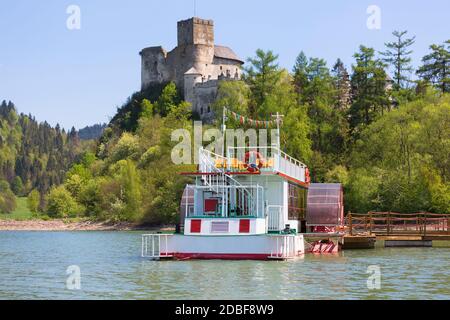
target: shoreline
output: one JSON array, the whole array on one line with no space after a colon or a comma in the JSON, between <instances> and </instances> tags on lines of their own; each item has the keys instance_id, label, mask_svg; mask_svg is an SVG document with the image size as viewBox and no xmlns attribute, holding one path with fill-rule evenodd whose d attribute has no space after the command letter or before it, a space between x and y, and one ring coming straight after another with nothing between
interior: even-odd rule
<instances>
[{"instance_id":1,"label":"shoreline","mask_svg":"<svg viewBox=\"0 0 450 320\"><path fill-rule=\"evenodd\" d=\"M127 231L142 230L153 231L170 230L173 228L164 228L145 226L136 223L126 222L110 222L104 221L100 222L87 220L74 222L75 221L69 221L62 219L42 220L38 219L30 220L18 220L0 219L0 231Z\"/></svg>"}]
</instances>

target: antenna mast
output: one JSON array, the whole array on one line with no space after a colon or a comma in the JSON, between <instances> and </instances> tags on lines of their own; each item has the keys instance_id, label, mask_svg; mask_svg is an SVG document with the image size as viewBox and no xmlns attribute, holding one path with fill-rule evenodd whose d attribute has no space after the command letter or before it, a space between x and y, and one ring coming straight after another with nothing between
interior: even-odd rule
<instances>
[{"instance_id":1,"label":"antenna mast","mask_svg":"<svg viewBox=\"0 0 450 320\"><path fill-rule=\"evenodd\" d=\"M272 115L272 117L276 118L277 130L276 139L277 139L276 143L279 150L280 149L281 151L280 136L280 126L282 119L284 116L285 115L280 115L277 111L276 115Z\"/></svg>"}]
</instances>

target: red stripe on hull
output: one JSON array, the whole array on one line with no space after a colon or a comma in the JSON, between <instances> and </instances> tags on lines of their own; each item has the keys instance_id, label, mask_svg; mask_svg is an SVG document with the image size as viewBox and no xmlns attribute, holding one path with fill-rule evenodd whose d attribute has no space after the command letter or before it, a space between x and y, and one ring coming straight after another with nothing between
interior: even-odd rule
<instances>
[{"instance_id":1,"label":"red stripe on hull","mask_svg":"<svg viewBox=\"0 0 450 320\"><path fill-rule=\"evenodd\" d=\"M179 260L198 259L210 259L233 260L268 260L269 254L265 254L237 253L238 254L230 253L174 253L174 257Z\"/></svg>"}]
</instances>

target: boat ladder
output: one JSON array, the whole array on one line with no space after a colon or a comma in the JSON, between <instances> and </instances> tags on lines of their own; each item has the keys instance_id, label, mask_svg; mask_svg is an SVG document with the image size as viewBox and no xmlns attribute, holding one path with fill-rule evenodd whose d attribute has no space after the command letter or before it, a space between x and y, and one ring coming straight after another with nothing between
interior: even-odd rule
<instances>
[{"instance_id":1,"label":"boat ladder","mask_svg":"<svg viewBox=\"0 0 450 320\"><path fill-rule=\"evenodd\" d=\"M168 244L169 244L169 237L174 236L171 234L142 234L142 243L141 256L144 258L149 258L155 260L166 258L173 258L173 252L170 252Z\"/></svg>"}]
</instances>

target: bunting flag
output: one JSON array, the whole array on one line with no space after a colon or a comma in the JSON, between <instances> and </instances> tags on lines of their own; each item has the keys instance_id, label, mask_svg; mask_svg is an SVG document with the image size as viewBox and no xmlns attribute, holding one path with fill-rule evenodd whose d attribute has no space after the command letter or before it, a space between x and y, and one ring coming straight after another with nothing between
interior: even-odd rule
<instances>
[{"instance_id":1,"label":"bunting flag","mask_svg":"<svg viewBox=\"0 0 450 320\"><path fill-rule=\"evenodd\" d=\"M231 115L231 117L237 121L241 124L248 124L255 127L260 128L268 128L272 126L276 126L277 124L277 120L273 120L265 121L248 118L228 109L228 108L224 107L225 113ZM281 125L281 119L279 119L280 123Z\"/></svg>"}]
</instances>

